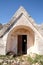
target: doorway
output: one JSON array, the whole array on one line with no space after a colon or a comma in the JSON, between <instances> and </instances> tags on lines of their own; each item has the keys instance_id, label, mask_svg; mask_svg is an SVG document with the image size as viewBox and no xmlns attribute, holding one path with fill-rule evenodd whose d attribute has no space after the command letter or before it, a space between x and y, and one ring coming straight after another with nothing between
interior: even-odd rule
<instances>
[{"instance_id":1,"label":"doorway","mask_svg":"<svg viewBox=\"0 0 43 65\"><path fill-rule=\"evenodd\" d=\"M18 55L27 54L27 35L18 35Z\"/></svg>"}]
</instances>

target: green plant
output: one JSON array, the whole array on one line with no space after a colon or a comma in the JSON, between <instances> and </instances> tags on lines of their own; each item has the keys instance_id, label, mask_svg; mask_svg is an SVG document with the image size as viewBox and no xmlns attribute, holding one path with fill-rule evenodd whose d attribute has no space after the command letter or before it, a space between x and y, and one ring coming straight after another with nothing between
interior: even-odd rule
<instances>
[{"instance_id":1,"label":"green plant","mask_svg":"<svg viewBox=\"0 0 43 65\"><path fill-rule=\"evenodd\" d=\"M29 56L27 59L27 61L28 61L32 64L33 63L33 59Z\"/></svg>"}]
</instances>

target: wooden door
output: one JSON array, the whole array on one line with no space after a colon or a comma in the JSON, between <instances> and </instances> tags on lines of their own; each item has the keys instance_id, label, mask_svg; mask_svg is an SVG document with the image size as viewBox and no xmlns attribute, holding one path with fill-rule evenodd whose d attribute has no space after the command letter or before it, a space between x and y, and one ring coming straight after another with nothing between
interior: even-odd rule
<instances>
[{"instance_id":1,"label":"wooden door","mask_svg":"<svg viewBox=\"0 0 43 65\"><path fill-rule=\"evenodd\" d=\"M18 35L18 55L21 55L22 53L22 35Z\"/></svg>"}]
</instances>

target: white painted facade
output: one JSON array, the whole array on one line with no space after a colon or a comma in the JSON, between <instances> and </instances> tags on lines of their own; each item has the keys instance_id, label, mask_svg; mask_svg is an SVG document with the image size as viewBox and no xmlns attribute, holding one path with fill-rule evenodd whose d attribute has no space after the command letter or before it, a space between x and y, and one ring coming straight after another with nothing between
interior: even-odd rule
<instances>
[{"instance_id":1,"label":"white painted facade","mask_svg":"<svg viewBox=\"0 0 43 65\"><path fill-rule=\"evenodd\" d=\"M30 17L30 15L28 15L28 13L26 12L25 9L22 7L19 8L19 9L8 24L8 25L10 27L10 29L7 28L7 26L6 26L6 30L4 31L3 30L0 30L0 35L1 35L1 33L3 31L5 34L4 33L2 37L0 36L0 55L5 55L6 53L10 51L14 51L16 55L18 52L17 51L18 50L18 47L17 46L18 46L18 35L27 35L27 54L31 53L32 52L32 53L43 54L43 36L40 34L40 31L37 29L37 24L35 24L34 20ZM6 32L7 29L9 30ZM12 25L13 22L13 25ZM21 15L21 14L23 14ZM10 25L10 26L9 25ZM6 32L6 33L5 32Z\"/></svg>"}]
</instances>

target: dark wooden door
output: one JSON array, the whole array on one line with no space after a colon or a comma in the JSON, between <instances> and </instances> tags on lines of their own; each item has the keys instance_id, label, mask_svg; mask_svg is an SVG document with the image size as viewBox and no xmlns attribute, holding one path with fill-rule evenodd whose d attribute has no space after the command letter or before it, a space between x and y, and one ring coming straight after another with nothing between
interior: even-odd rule
<instances>
[{"instance_id":1,"label":"dark wooden door","mask_svg":"<svg viewBox=\"0 0 43 65\"><path fill-rule=\"evenodd\" d=\"M18 35L18 55L21 55L22 53L22 35Z\"/></svg>"},{"instance_id":2,"label":"dark wooden door","mask_svg":"<svg viewBox=\"0 0 43 65\"><path fill-rule=\"evenodd\" d=\"M27 35L18 35L18 55L25 54L27 53Z\"/></svg>"}]
</instances>

